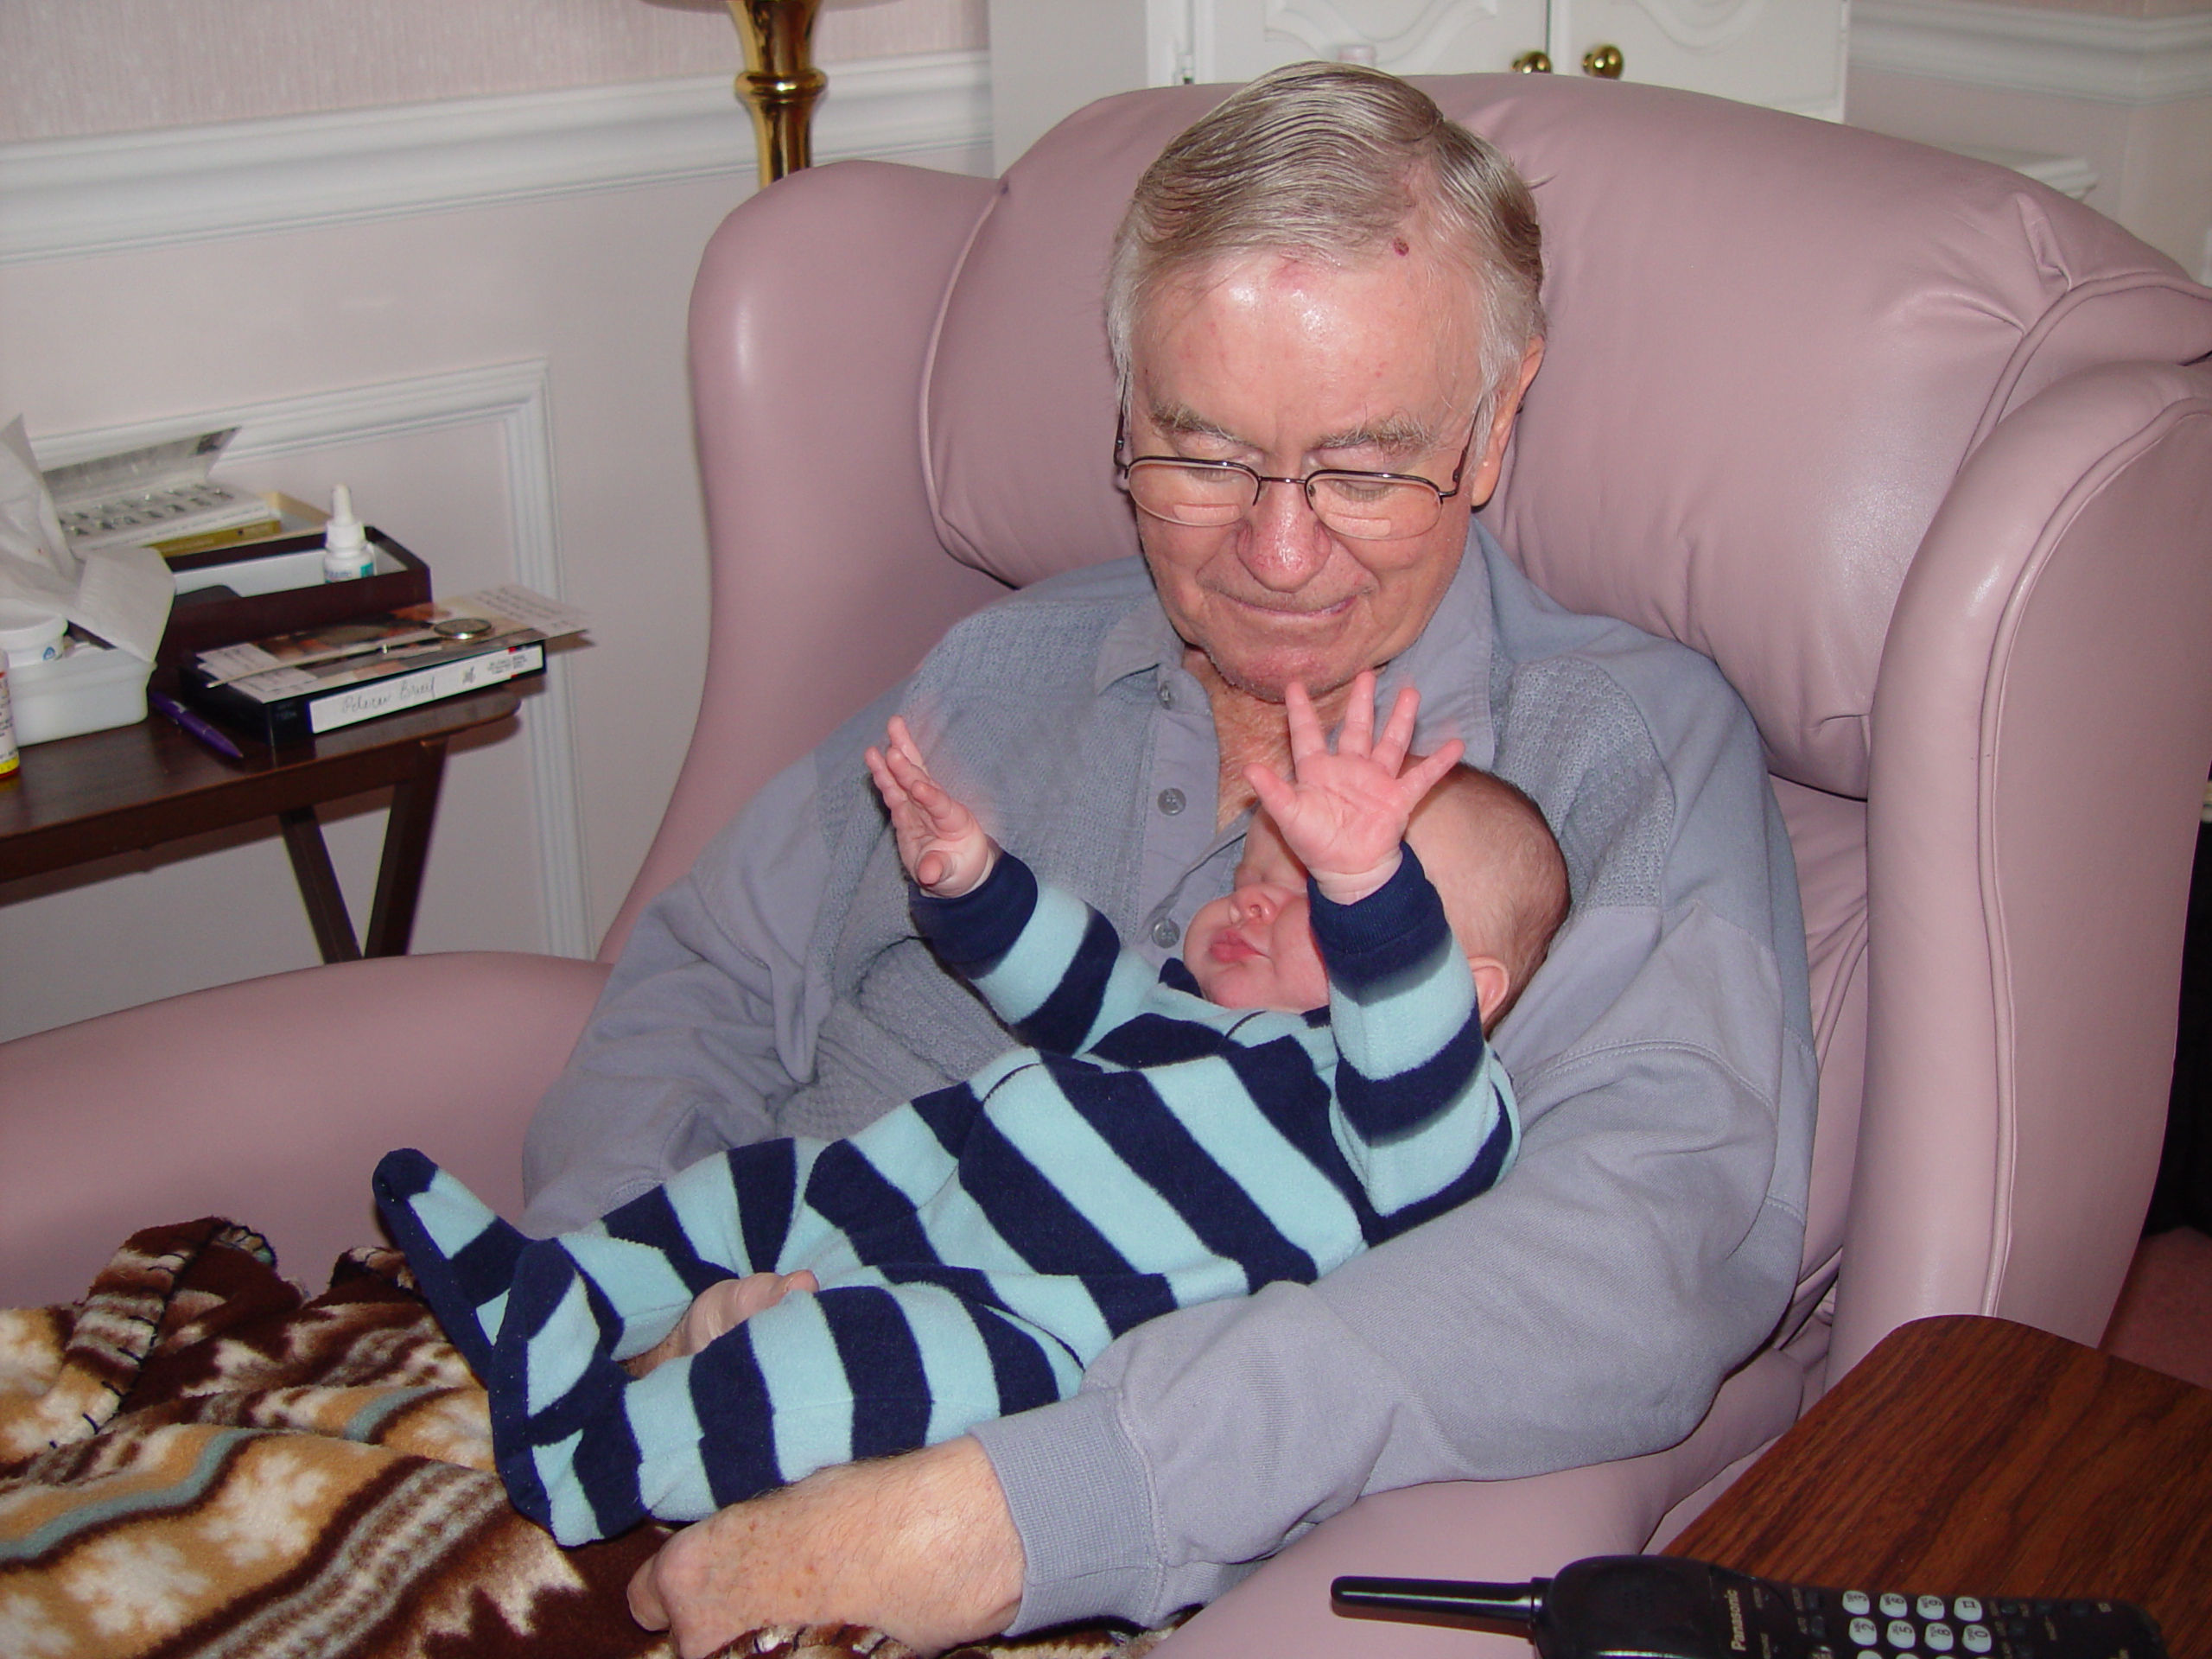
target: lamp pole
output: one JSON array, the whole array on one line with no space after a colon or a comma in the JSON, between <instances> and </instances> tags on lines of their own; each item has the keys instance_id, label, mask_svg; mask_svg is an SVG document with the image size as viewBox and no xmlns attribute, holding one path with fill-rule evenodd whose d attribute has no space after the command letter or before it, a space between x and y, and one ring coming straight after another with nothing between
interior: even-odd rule
<instances>
[{"instance_id":1,"label":"lamp pole","mask_svg":"<svg viewBox=\"0 0 2212 1659\"><path fill-rule=\"evenodd\" d=\"M822 0L726 0L744 45L747 69L736 77L736 92L752 111L758 136L760 178L764 186L810 163L810 120L813 106L828 83L826 75L811 62L812 35Z\"/></svg>"}]
</instances>

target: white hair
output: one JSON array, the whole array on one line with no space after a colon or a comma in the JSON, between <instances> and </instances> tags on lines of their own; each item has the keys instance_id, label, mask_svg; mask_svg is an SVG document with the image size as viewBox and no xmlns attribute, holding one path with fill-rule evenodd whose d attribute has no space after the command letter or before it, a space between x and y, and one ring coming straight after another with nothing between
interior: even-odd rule
<instances>
[{"instance_id":1,"label":"white hair","mask_svg":"<svg viewBox=\"0 0 2212 1659\"><path fill-rule=\"evenodd\" d=\"M1422 231L1447 260L1466 271L1478 301L1485 414L1542 331L1541 234L1530 189L1500 150L1446 118L1427 94L1397 77L1363 66L1310 61L1283 67L1249 83L1174 139L1141 178L1113 244L1107 288L1107 332L1115 365L1126 396L1137 320L1162 289L1230 257L1267 251L1317 257L1339 266L1378 257L1408 230Z\"/></svg>"}]
</instances>

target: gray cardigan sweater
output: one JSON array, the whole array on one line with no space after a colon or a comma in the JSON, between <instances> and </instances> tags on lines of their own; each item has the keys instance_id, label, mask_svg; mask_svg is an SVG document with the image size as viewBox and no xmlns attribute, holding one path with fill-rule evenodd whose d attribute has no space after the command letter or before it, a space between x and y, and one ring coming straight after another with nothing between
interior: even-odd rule
<instances>
[{"instance_id":1,"label":"gray cardigan sweater","mask_svg":"<svg viewBox=\"0 0 2212 1659\"><path fill-rule=\"evenodd\" d=\"M1179 1311L1125 1334L1093 1364L1074 1398L978 1427L1023 1537L1028 1576L1016 1631L1102 1613L1147 1623L1218 1594L1277 1548L1368 1492L1441 1478L1517 1477L1661 1449L1696 1424L1725 1374L1772 1332L1797 1276L1816 1077L1795 868L1750 716L1707 659L1614 620L1567 613L1535 589L1480 527L1423 637L1382 675L1383 700L1408 682L1423 693L1418 747L1453 737L1541 804L1567 854L1575 908L1493 1046L1516 1079L1524 1135L1516 1167L1491 1194L1363 1254L1319 1281ZM592 1218L708 1153L772 1135L844 1135L906 1098L968 1075L1007 1046L1003 1029L915 935L896 851L860 759L892 711L905 712L938 774L1049 880L1084 896L1155 961L1172 954L1194 910L1228 888L1243 826L1215 833L1218 760L1208 703L1137 560L1039 582L957 626L913 677L778 778L643 916L565 1075L540 1108L525 1147L526 1227L543 1232Z\"/></svg>"}]
</instances>

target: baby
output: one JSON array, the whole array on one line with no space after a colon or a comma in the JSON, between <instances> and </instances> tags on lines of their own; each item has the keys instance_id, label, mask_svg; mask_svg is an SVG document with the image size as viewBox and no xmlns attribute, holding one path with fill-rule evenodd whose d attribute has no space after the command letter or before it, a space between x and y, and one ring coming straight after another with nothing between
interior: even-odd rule
<instances>
[{"instance_id":1,"label":"baby","mask_svg":"<svg viewBox=\"0 0 2212 1659\"><path fill-rule=\"evenodd\" d=\"M1372 674L1359 677L1333 752L1301 687L1288 696L1293 779L1254 767L1256 810L1230 895L1197 912L1183 958L1154 972L1095 911L1038 880L933 779L901 721L868 758L913 884L916 925L1024 1043L964 1083L914 1099L846 1141L772 1140L709 1158L576 1233L531 1242L416 1151L394 1152L377 1169L377 1199L435 1312L489 1390L497 1464L516 1505L569 1545L621 1532L647 1515L684 1522L827 1465L948 1440L978 1421L1063 1399L1119 1333L1172 1309L1319 1278L1357 1252L1488 1190L1511 1165L1519 1135L1511 1090L1483 1036L1539 964L1568 906L1564 863L1539 811L1510 785L1458 765L1459 742L1409 762L1418 696L1404 690L1378 734Z\"/></svg>"}]
</instances>

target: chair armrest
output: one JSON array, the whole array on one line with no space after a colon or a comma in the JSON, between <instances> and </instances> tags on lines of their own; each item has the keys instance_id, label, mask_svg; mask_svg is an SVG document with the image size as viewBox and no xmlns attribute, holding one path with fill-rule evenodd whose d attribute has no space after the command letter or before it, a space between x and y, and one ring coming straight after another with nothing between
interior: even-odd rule
<instances>
[{"instance_id":1,"label":"chair armrest","mask_svg":"<svg viewBox=\"0 0 2212 1659\"><path fill-rule=\"evenodd\" d=\"M268 1234L286 1271L316 1289L339 1252L380 1239L367 1185L376 1159L396 1146L416 1144L511 1215L520 1209L519 1150L529 1114L566 1058L606 979L603 965L542 956L458 952L315 968L182 995L0 1045L0 1306L73 1300L128 1234L151 1224L220 1213Z\"/></svg>"},{"instance_id":2,"label":"chair armrest","mask_svg":"<svg viewBox=\"0 0 2212 1659\"><path fill-rule=\"evenodd\" d=\"M1726 1380L1705 1420L1679 1445L1652 1454L1518 1479L1438 1482L1370 1495L1298 1539L1159 1645L1159 1659L1528 1659L1527 1638L1332 1615L1329 1585L1339 1574L1501 1581L1552 1575L1570 1560L1660 1548L1692 1517L1675 1508L1693 1493L1709 1502L1755 1453L1788 1428L1798 1414L1808 1379L1806 1361L1769 1349Z\"/></svg>"},{"instance_id":3,"label":"chair armrest","mask_svg":"<svg viewBox=\"0 0 2212 1659\"><path fill-rule=\"evenodd\" d=\"M2133 1254L2158 1158L2172 1074L2182 937L2212 728L2212 575L2202 534L2212 493L2212 373L2145 362L2088 369L2044 391L2002 422L1963 467L1898 595L1871 715L1875 738L1867 828L1871 923L1868 1066L1829 1376L1838 1378L1898 1325L1935 1313L1986 1313L2095 1344Z\"/></svg>"}]
</instances>

